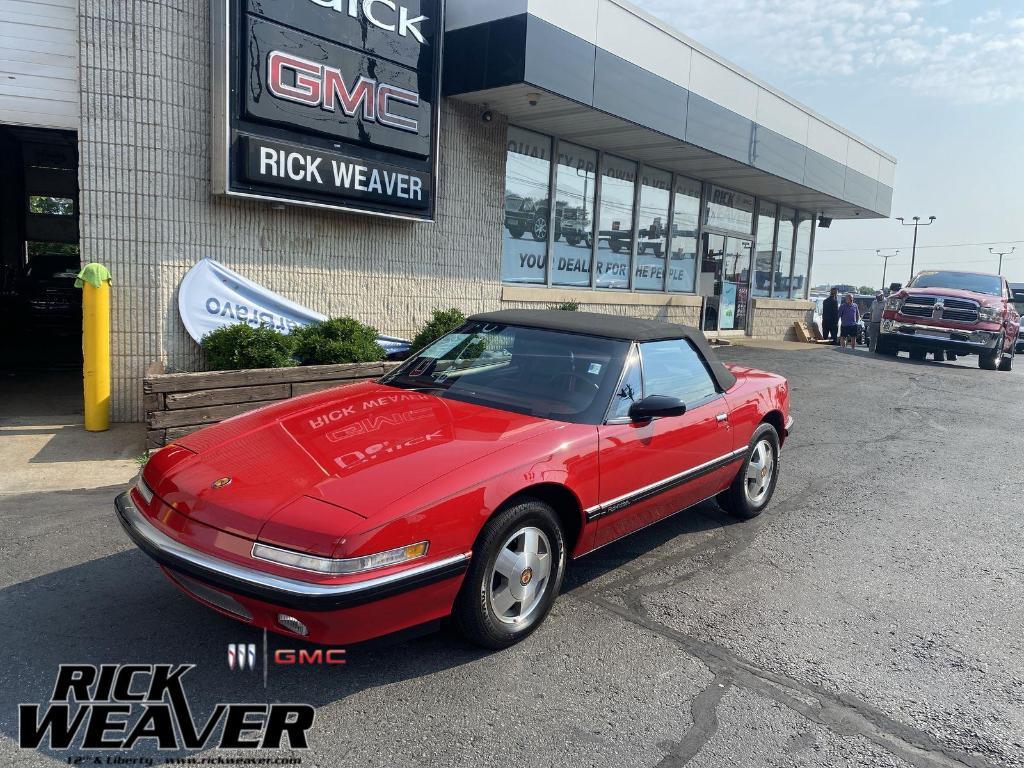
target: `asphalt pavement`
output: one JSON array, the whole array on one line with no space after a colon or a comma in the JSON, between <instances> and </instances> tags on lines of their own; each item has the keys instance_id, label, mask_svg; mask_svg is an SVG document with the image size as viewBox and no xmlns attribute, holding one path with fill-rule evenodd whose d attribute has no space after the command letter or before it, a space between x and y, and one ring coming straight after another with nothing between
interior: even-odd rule
<instances>
[{"instance_id":1,"label":"asphalt pavement","mask_svg":"<svg viewBox=\"0 0 1024 768\"><path fill-rule=\"evenodd\" d=\"M207 715L217 702L302 701L317 706L310 751L297 755L305 766L654 766L708 768L779 766L1024 766L1024 481L1020 435L1024 434L1024 373L981 372L973 358L937 365L823 348L773 349L733 346L718 352L724 360L780 372L790 378L795 429L783 452L782 476L770 510L753 522L735 522L709 502L572 563L563 593L545 625L524 643L500 653L482 653L443 631L349 649L347 666L278 668L240 672L227 669L227 643L263 643L263 634L225 619L180 595L145 557L130 546L113 520L111 500L122 486L106 479L58 488L0 486L0 659L0 765L56 765L83 753L17 749L17 704L48 700L60 662L194 663L188 686L194 713ZM121 759L218 758L238 753L156 753L141 748ZM293 644L272 636L271 649Z\"/></svg>"}]
</instances>

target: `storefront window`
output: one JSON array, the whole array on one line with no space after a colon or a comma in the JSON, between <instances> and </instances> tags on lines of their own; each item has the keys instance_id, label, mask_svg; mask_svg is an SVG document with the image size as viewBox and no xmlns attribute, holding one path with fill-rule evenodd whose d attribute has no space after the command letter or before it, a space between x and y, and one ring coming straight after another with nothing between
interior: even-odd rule
<instances>
[{"instance_id":1,"label":"storefront window","mask_svg":"<svg viewBox=\"0 0 1024 768\"><path fill-rule=\"evenodd\" d=\"M644 167L642 176L640 199L637 260L634 269L634 288L641 290L663 291L665 287L666 257L668 238L669 205L672 192L672 177L670 173Z\"/></svg>"},{"instance_id":2,"label":"storefront window","mask_svg":"<svg viewBox=\"0 0 1024 768\"><path fill-rule=\"evenodd\" d=\"M754 206L754 197L716 186L709 186L706 222L707 226L741 234L751 234L753 226Z\"/></svg>"},{"instance_id":3,"label":"storefront window","mask_svg":"<svg viewBox=\"0 0 1024 768\"><path fill-rule=\"evenodd\" d=\"M790 299L804 299L807 293L811 238L813 219L807 213L798 213L796 224L796 241L794 253L794 259L793 274L790 289Z\"/></svg>"},{"instance_id":4,"label":"storefront window","mask_svg":"<svg viewBox=\"0 0 1024 768\"><path fill-rule=\"evenodd\" d=\"M776 250L779 261L775 271L774 288L774 296L778 298L785 298L789 297L790 285L792 246L796 211L790 208L780 207L778 235Z\"/></svg>"},{"instance_id":5,"label":"storefront window","mask_svg":"<svg viewBox=\"0 0 1024 768\"><path fill-rule=\"evenodd\" d=\"M605 155L602 170L602 182L597 255L597 288L629 288L629 265L633 244L633 229L636 164L619 158Z\"/></svg>"},{"instance_id":6,"label":"storefront window","mask_svg":"<svg viewBox=\"0 0 1024 768\"><path fill-rule=\"evenodd\" d=\"M548 229L549 225L549 195L551 152L551 140L545 136L510 126L509 131L506 174L504 236L502 266L502 280L507 282L537 284L546 283Z\"/></svg>"},{"instance_id":7,"label":"storefront window","mask_svg":"<svg viewBox=\"0 0 1024 768\"><path fill-rule=\"evenodd\" d=\"M597 167L598 157L596 152L565 142L560 142L556 182L555 232L552 259L552 281L555 286L590 286L593 242L593 224Z\"/></svg>"},{"instance_id":8,"label":"storefront window","mask_svg":"<svg viewBox=\"0 0 1024 768\"><path fill-rule=\"evenodd\" d=\"M777 254L774 246L775 228L777 208L776 204L761 201L758 207L757 240L754 271L752 278L751 291L753 296L769 297L772 284L778 263Z\"/></svg>"},{"instance_id":9,"label":"storefront window","mask_svg":"<svg viewBox=\"0 0 1024 768\"><path fill-rule=\"evenodd\" d=\"M671 244L671 252L669 258L667 291L693 292L695 288L697 256L697 239L701 192L700 182L683 177L676 177L674 191L674 203Z\"/></svg>"}]
</instances>

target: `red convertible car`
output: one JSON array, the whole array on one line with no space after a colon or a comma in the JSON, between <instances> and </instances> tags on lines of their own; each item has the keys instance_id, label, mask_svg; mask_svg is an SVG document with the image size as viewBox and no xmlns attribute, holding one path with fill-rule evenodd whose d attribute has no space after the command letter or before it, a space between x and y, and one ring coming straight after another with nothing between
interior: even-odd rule
<instances>
[{"instance_id":1,"label":"red convertible car","mask_svg":"<svg viewBox=\"0 0 1024 768\"><path fill-rule=\"evenodd\" d=\"M686 508L712 498L741 519L755 517L770 503L779 475L779 452L791 425L787 381L777 375L719 364L696 329L657 322L585 313L513 310L477 315L376 382L356 384L275 404L180 439L152 456L136 486L116 499L117 514L126 532L186 594L236 620L323 644L349 644L448 617L467 638L489 648L505 647L525 637L543 621L557 595L569 561Z\"/></svg>"}]
</instances>

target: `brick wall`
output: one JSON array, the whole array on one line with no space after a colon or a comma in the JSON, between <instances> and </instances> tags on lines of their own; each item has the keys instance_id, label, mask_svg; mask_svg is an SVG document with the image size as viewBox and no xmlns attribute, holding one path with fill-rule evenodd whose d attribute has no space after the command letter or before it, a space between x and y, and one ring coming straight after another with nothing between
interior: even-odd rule
<instances>
[{"instance_id":1,"label":"brick wall","mask_svg":"<svg viewBox=\"0 0 1024 768\"><path fill-rule=\"evenodd\" d=\"M500 120L484 125L475 108L446 102L442 115L441 190L436 224L416 224L293 207L278 211L263 203L222 199L210 194L209 0L80 0L82 104L81 159L82 259L106 264L114 275L112 417L119 422L143 419L141 378L149 365L159 362L175 371L201 368L200 350L183 329L177 311L177 287L185 272L203 257L211 257L270 288L327 315L350 314L389 334L409 337L434 307L458 306L469 312L497 308L500 294L500 261L506 128Z\"/></svg>"},{"instance_id":2,"label":"brick wall","mask_svg":"<svg viewBox=\"0 0 1024 768\"><path fill-rule=\"evenodd\" d=\"M809 324L813 321L814 303L809 301L756 298L753 301L753 316L752 337L792 341L798 340L793 327L795 322L805 322Z\"/></svg>"}]
</instances>

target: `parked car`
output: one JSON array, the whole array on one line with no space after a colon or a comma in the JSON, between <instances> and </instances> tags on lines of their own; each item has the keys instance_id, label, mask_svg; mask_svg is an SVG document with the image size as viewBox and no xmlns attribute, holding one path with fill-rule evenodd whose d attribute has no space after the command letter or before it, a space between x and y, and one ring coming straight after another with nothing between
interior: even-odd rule
<instances>
[{"instance_id":1,"label":"parked car","mask_svg":"<svg viewBox=\"0 0 1024 768\"><path fill-rule=\"evenodd\" d=\"M248 413L177 440L151 457L136 486L116 499L117 517L133 541L160 565L173 583L199 602L245 623L319 643L345 645L451 616L456 629L484 647L500 648L521 640L541 623L557 596L569 561L711 497L738 518L753 518L768 506L778 480L780 450L791 428L788 383L778 375L718 363L700 332L688 327L599 314L517 310L478 315L380 380L308 395Z\"/></svg>"},{"instance_id":2,"label":"parked car","mask_svg":"<svg viewBox=\"0 0 1024 768\"><path fill-rule=\"evenodd\" d=\"M82 291L73 287L81 266L78 254L42 253L31 257L17 281L15 294L20 305L18 311L26 333L42 333L58 336L78 336L81 332L82 304Z\"/></svg>"},{"instance_id":3,"label":"parked car","mask_svg":"<svg viewBox=\"0 0 1024 768\"><path fill-rule=\"evenodd\" d=\"M895 355L902 350L908 350L912 359L923 360L928 353L933 353L938 361L949 353L960 355L978 354L980 367L989 370L1011 371L1020 331L1020 316L1014 306L1008 284L1001 276L983 273L948 271L922 271L909 284L888 298L876 350L881 355Z\"/></svg>"},{"instance_id":4,"label":"parked car","mask_svg":"<svg viewBox=\"0 0 1024 768\"><path fill-rule=\"evenodd\" d=\"M547 199L538 201L515 194L507 194L505 200L505 227L513 238L518 239L522 238L526 232L530 233L533 239L539 241L546 241L548 236L549 216L549 205ZM556 240L561 235L556 231Z\"/></svg>"}]
</instances>

